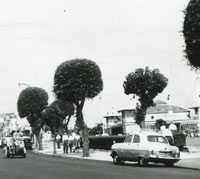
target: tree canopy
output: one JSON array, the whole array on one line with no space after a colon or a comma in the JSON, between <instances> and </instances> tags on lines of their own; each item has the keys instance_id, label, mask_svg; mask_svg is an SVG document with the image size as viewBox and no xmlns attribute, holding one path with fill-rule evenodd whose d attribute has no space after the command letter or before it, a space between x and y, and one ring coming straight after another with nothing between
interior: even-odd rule
<instances>
[{"instance_id":1,"label":"tree canopy","mask_svg":"<svg viewBox=\"0 0 200 179\"><path fill-rule=\"evenodd\" d=\"M185 41L186 46L185 47L186 58L188 59L189 65L191 65L193 68L198 69L200 68L200 0L190 0L184 12L185 14L185 16L183 26L183 33Z\"/></svg>"},{"instance_id":2,"label":"tree canopy","mask_svg":"<svg viewBox=\"0 0 200 179\"><path fill-rule=\"evenodd\" d=\"M147 108L154 105L153 100L158 94L159 93L161 93L168 83L168 79L162 74L160 72L158 69L150 70L149 67L144 68L146 69L139 68L132 72L127 75L125 80L123 84L125 94L130 95L128 94L133 94L139 96L138 100L140 101L140 108L137 107L137 109L136 113L138 117L139 120L136 122L141 123L144 119L144 117L143 117L146 113Z\"/></svg>"},{"instance_id":3,"label":"tree canopy","mask_svg":"<svg viewBox=\"0 0 200 179\"><path fill-rule=\"evenodd\" d=\"M161 119L157 119L155 123L155 125L156 129L160 130L161 126L163 125L167 126L167 122L165 120Z\"/></svg>"},{"instance_id":4,"label":"tree canopy","mask_svg":"<svg viewBox=\"0 0 200 179\"><path fill-rule=\"evenodd\" d=\"M72 102L76 104L80 101L84 100L87 98L92 98L99 94L102 91L103 87L103 82L101 76L101 72L97 64L94 62L90 60L86 59L76 59L72 60L66 61L60 65L57 69L55 73L54 80L54 93L56 94L57 98L65 101L66 100Z\"/></svg>"},{"instance_id":5,"label":"tree canopy","mask_svg":"<svg viewBox=\"0 0 200 179\"><path fill-rule=\"evenodd\" d=\"M68 101L56 100L54 102L49 105L46 109L43 114L43 117L45 122L50 128L53 134L55 134L56 131L59 131L59 129L63 128L64 124L63 123L67 116L70 116L74 114L74 105Z\"/></svg>"},{"instance_id":6,"label":"tree canopy","mask_svg":"<svg viewBox=\"0 0 200 179\"><path fill-rule=\"evenodd\" d=\"M44 89L36 87L29 87L25 89L24 89L20 94L18 98L17 107L19 116L22 118L26 117L30 115L36 114L40 114L45 108L48 104L48 95L46 91Z\"/></svg>"}]
</instances>

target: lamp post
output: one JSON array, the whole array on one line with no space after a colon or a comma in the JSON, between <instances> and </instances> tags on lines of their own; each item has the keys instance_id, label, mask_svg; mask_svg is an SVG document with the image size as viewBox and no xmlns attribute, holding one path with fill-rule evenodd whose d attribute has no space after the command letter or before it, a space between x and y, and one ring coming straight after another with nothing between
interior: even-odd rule
<instances>
[{"instance_id":1,"label":"lamp post","mask_svg":"<svg viewBox=\"0 0 200 179\"><path fill-rule=\"evenodd\" d=\"M28 87L32 87L31 86L25 83L18 83L18 86L22 86L23 85Z\"/></svg>"}]
</instances>

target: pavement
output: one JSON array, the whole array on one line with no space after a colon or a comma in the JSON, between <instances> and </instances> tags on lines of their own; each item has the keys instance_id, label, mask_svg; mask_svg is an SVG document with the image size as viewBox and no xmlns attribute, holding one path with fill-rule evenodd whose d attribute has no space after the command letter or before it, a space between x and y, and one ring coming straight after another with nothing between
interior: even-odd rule
<instances>
[{"instance_id":1,"label":"pavement","mask_svg":"<svg viewBox=\"0 0 200 179\"><path fill-rule=\"evenodd\" d=\"M75 152L69 153L63 153L63 148L62 144L60 149L56 148L56 154L53 154L53 142L51 141L47 141L49 142L43 142L43 150L40 150L34 149L34 152L40 154L55 156L64 157L75 158L87 160L91 160L108 161L112 162L112 159L110 155L110 150L96 150L90 149L89 156L90 157L83 157L82 154L82 150L79 151L74 153ZM188 146L188 148L189 152L181 152L180 156L181 160L177 163L175 163L175 166L178 167L190 169L196 169L200 170L200 147Z\"/></svg>"}]
</instances>

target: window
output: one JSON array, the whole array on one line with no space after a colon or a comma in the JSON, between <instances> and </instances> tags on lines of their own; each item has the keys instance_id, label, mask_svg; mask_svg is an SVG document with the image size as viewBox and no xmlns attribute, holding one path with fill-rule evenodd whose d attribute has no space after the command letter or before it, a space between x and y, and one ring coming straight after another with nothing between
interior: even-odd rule
<instances>
[{"instance_id":1,"label":"window","mask_svg":"<svg viewBox=\"0 0 200 179\"><path fill-rule=\"evenodd\" d=\"M164 143L168 143L167 139L165 137L161 136L147 136L147 140L150 142L157 142Z\"/></svg>"},{"instance_id":2,"label":"window","mask_svg":"<svg viewBox=\"0 0 200 179\"><path fill-rule=\"evenodd\" d=\"M125 143L131 143L132 139L132 135L130 135L126 137Z\"/></svg>"},{"instance_id":3,"label":"window","mask_svg":"<svg viewBox=\"0 0 200 179\"><path fill-rule=\"evenodd\" d=\"M140 143L140 136L139 135L135 135L133 141L133 143Z\"/></svg>"}]
</instances>

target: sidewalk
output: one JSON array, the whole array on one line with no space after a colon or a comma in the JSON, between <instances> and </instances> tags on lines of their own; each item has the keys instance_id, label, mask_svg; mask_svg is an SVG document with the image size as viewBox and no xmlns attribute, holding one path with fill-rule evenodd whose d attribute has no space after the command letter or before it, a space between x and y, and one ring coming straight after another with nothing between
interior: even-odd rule
<instances>
[{"instance_id":1,"label":"sidewalk","mask_svg":"<svg viewBox=\"0 0 200 179\"><path fill-rule=\"evenodd\" d=\"M57 153L58 154L53 154L53 143L51 142L44 142L43 145L43 150L41 151L35 149L34 152L37 153L48 155L64 157L75 158L91 160L110 161L111 163L112 159L110 155L110 151L100 150L96 150L90 149L90 156L88 157L82 157L82 150L78 151L80 152L72 153L63 153L62 146L61 144L61 149L56 149ZM181 152L181 157L180 155L181 160L177 163L175 163L175 166L178 167L194 169L199 169L200 171L200 147L189 147L189 152Z\"/></svg>"}]
</instances>

